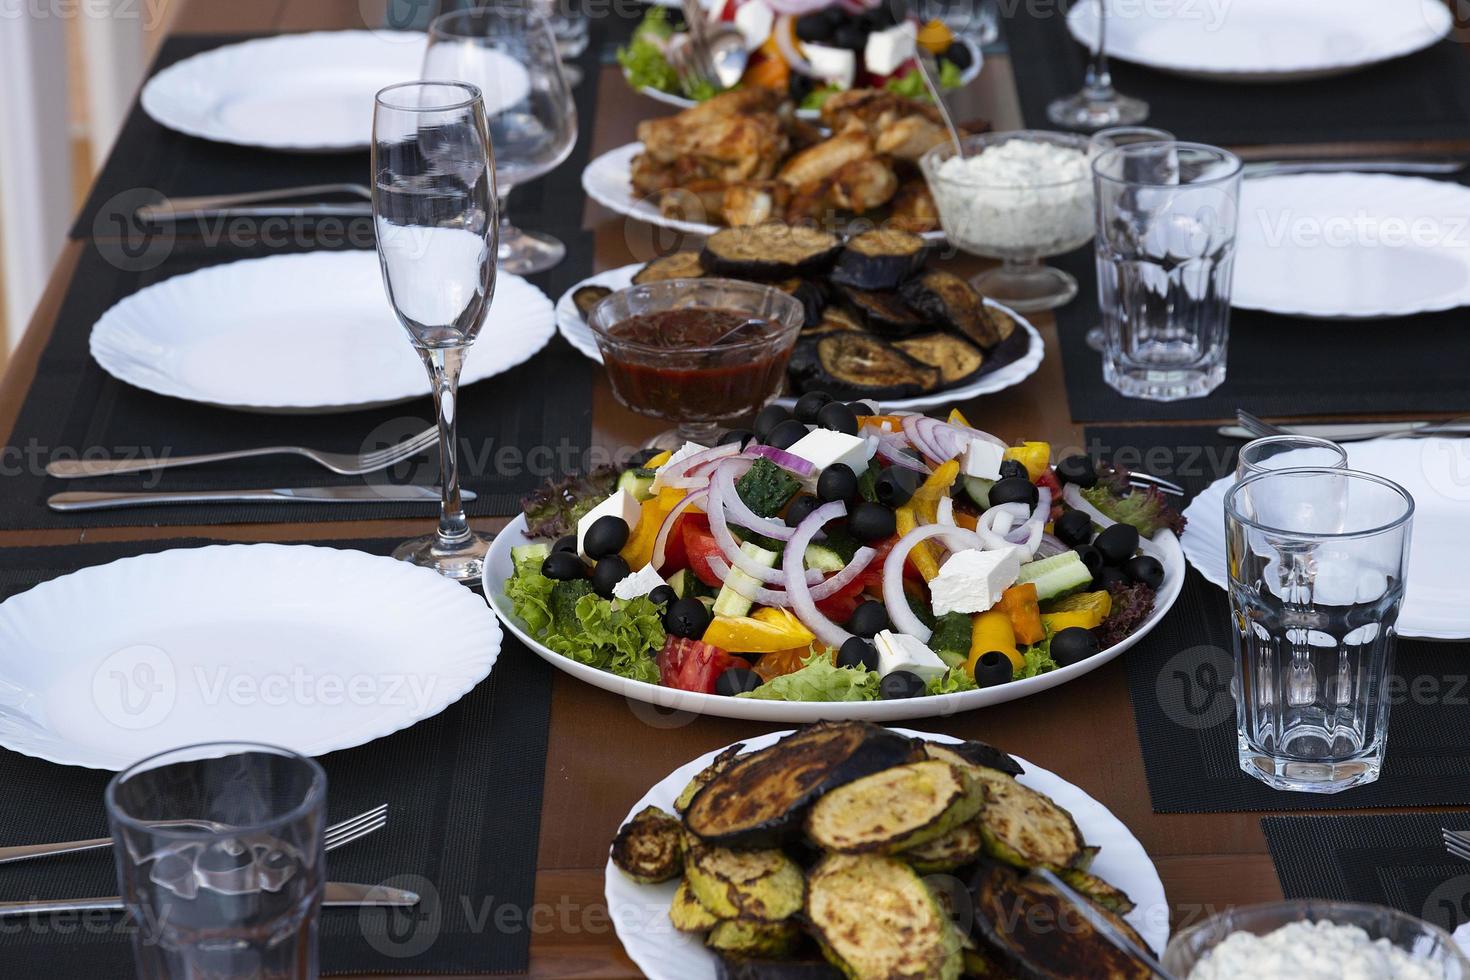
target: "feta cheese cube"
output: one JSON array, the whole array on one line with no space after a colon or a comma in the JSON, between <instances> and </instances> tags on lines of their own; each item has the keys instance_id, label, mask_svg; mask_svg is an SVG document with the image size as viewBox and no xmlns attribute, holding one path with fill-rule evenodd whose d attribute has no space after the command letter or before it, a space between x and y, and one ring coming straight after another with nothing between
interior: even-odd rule
<instances>
[{"instance_id":1,"label":"feta cheese cube","mask_svg":"<svg viewBox=\"0 0 1470 980\"><path fill-rule=\"evenodd\" d=\"M876 31L868 35L864 52L864 63L868 72L881 76L891 75L905 62L914 57L916 52L916 33L910 24L905 22L881 31Z\"/></svg>"},{"instance_id":2,"label":"feta cheese cube","mask_svg":"<svg viewBox=\"0 0 1470 980\"><path fill-rule=\"evenodd\" d=\"M812 462L818 473L835 464L839 463L849 466L855 474L860 474L866 470L871 454L867 441L859 437L831 430L817 428L812 430L785 451Z\"/></svg>"},{"instance_id":3,"label":"feta cheese cube","mask_svg":"<svg viewBox=\"0 0 1470 980\"><path fill-rule=\"evenodd\" d=\"M735 11L733 23L743 36L747 50L753 51L761 46L771 35L775 16L774 11L761 0L746 0Z\"/></svg>"},{"instance_id":4,"label":"feta cheese cube","mask_svg":"<svg viewBox=\"0 0 1470 980\"><path fill-rule=\"evenodd\" d=\"M987 440L972 439L961 456L961 470L964 476L990 480L1000 480L1000 466L1004 459L1005 449Z\"/></svg>"},{"instance_id":5,"label":"feta cheese cube","mask_svg":"<svg viewBox=\"0 0 1470 980\"><path fill-rule=\"evenodd\" d=\"M659 466L655 473L652 488L656 491L662 487L660 476L670 466L699 453L706 451L707 447L691 442L686 441L682 447L673 453L667 461Z\"/></svg>"},{"instance_id":6,"label":"feta cheese cube","mask_svg":"<svg viewBox=\"0 0 1470 980\"><path fill-rule=\"evenodd\" d=\"M587 531L599 518L610 515L620 517L628 524L630 535L638 525L642 510L640 502L627 491L619 489L581 518L577 526L577 544L578 554L584 559L588 559L583 546Z\"/></svg>"},{"instance_id":7,"label":"feta cheese cube","mask_svg":"<svg viewBox=\"0 0 1470 980\"><path fill-rule=\"evenodd\" d=\"M995 550L965 550L953 554L941 567L937 576L930 583L933 614L939 616L952 612L975 613L986 611L999 601L1003 592L1017 580L1021 566L1021 548L1012 547Z\"/></svg>"},{"instance_id":8,"label":"feta cheese cube","mask_svg":"<svg viewBox=\"0 0 1470 980\"><path fill-rule=\"evenodd\" d=\"M910 635L884 630L875 635L874 644L878 654L879 664L878 671L883 677L896 670L905 670L913 673L926 681L942 674L948 669L944 661L921 641Z\"/></svg>"},{"instance_id":9,"label":"feta cheese cube","mask_svg":"<svg viewBox=\"0 0 1470 980\"><path fill-rule=\"evenodd\" d=\"M614 597L625 601L647 595L656 588L665 584L664 580L650 564L623 578L614 586L613 593Z\"/></svg>"},{"instance_id":10,"label":"feta cheese cube","mask_svg":"<svg viewBox=\"0 0 1470 980\"><path fill-rule=\"evenodd\" d=\"M855 51L816 44L802 44L802 50L815 75L822 80L844 89L850 88L854 82L857 64Z\"/></svg>"}]
</instances>

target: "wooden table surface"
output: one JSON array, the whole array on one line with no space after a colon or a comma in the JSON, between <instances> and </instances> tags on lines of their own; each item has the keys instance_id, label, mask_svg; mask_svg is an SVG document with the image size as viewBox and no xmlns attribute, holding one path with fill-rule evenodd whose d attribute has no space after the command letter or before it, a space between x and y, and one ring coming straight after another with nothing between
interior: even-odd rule
<instances>
[{"instance_id":1,"label":"wooden table surface","mask_svg":"<svg viewBox=\"0 0 1470 980\"><path fill-rule=\"evenodd\" d=\"M604 862L611 837L624 814L653 782L700 753L775 727L724 719L670 717L557 674L554 686L535 904L526 917L532 928L531 977L615 978L639 976L616 940L602 899ZM1281 894L1255 813L1163 815L1152 812L1121 658L1073 683L1035 697L955 717L915 722L914 727L990 741L1066 777L1106 805L1137 836L1159 868L1176 928L1226 905L1279 899ZM1044 314L1033 318L1050 351L1036 375L1018 387L962 406L970 418L1006 439L1045 438L1057 446L1080 446L1081 432L1068 416L1054 321ZM377 13L371 0L187 0L174 26L178 32L281 32L358 27ZM360 521L317 524L267 524L157 528L135 527L0 533L0 547L196 536L238 540L299 540L415 534L426 530L423 521ZM0 385L0 428L10 431L84 244L70 242ZM608 67L591 127L594 155L631 140L636 120L668 110L629 91ZM962 117L985 116L1000 130L1020 126L1013 80L1005 57L989 58L980 79L959 97ZM649 231L587 202L583 222L596 233L596 270L615 267L636 259ZM618 406L599 374L593 401L594 440L607 448L635 445L661 427ZM1341 144L1311 147L1237 148L1249 156L1335 156L1365 152L1363 146ZM1464 143L1377 147L1378 152L1437 154L1470 152ZM474 522L485 531L497 529L502 519ZM518 215L534 228L534 215Z\"/></svg>"}]
</instances>

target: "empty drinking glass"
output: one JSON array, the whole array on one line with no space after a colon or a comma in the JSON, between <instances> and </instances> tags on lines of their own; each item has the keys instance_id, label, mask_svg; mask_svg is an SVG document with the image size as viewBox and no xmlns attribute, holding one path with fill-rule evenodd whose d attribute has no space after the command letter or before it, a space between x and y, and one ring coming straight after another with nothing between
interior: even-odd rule
<instances>
[{"instance_id":1,"label":"empty drinking glass","mask_svg":"<svg viewBox=\"0 0 1470 980\"><path fill-rule=\"evenodd\" d=\"M1096 210L1096 267L1105 338L1103 362L1105 380L1125 396L1165 401L1204 396L1224 382L1242 162L1228 151L1199 143L1147 142L1115 147L1093 160Z\"/></svg>"},{"instance_id":2,"label":"empty drinking glass","mask_svg":"<svg viewBox=\"0 0 1470 980\"><path fill-rule=\"evenodd\" d=\"M1140 123L1149 116L1149 105L1143 100L1118 94L1113 87L1106 52L1106 35L1109 0L1083 0L1096 6L1097 43L1090 52L1082 89L1075 94L1053 100L1047 109L1049 119L1055 124L1077 130L1092 130Z\"/></svg>"},{"instance_id":3,"label":"empty drinking glass","mask_svg":"<svg viewBox=\"0 0 1470 980\"><path fill-rule=\"evenodd\" d=\"M590 14L581 9L581 5L574 0L537 0L537 7L548 20L563 62L563 71L570 86L575 87L582 81L582 72L572 61L584 53L590 43Z\"/></svg>"},{"instance_id":4,"label":"empty drinking glass","mask_svg":"<svg viewBox=\"0 0 1470 980\"><path fill-rule=\"evenodd\" d=\"M1244 772L1278 789L1332 794L1379 778L1386 748L1395 627L1403 599L1414 503L1407 490L1377 475L1335 468L1301 468L1257 473L1236 484L1226 495L1225 517L1235 664L1239 764Z\"/></svg>"},{"instance_id":5,"label":"empty drinking glass","mask_svg":"<svg viewBox=\"0 0 1470 980\"><path fill-rule=\"evenodd\" d=\"M168 751L143 760L112 778L104 792L121 894L136 928L133 941L139 980L196 980L208 977L242 977L305 980L317 977L317 919L324 886L323 842L326 777L318 763L284 749L251 743L208 743Z\"/></svg>"},{"instance_id":6,"label":"empty drinking glass","mask_svg":"<svg viewBox=\"0 0 1470 980\"><path fill-rule=\"evenodd\" d=\"M1347 469L1348 463L1347 454L1340 444L1317 437L1285 434L1260 438L1246 444L1239 453L1237 464L1237 480L1242 480L1253 474L1291 468Z\"/></svg>"},{"instance_id":7,"label":"empty drinking glass","mask_svg":"<svg viewBox=\"0 0 1470 980\"><path fill-rule=\"evenodd\" d=\"M999 38L999 11L996 0L911 0L911 9L921 22L940 20L957 35L969 38L982 47L996 42Z\"/></svg>"}]
</instances>

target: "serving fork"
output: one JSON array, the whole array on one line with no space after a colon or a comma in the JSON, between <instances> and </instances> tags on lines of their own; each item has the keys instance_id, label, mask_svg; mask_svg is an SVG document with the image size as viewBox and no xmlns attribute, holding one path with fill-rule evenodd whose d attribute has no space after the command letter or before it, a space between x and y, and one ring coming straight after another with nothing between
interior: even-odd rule
<instances>
[{"instance_id":1,"label":"serving fork","mask_svg":"<svg viewBox=\"0 0 1470 980\"><path fill-rule=\"evenodd\" d=\"M1357 441L1380 438L1404 438L1441 435L1470 435L1470 423L1464 420L1444 422L1421 421L1357 423L1330 423L1281 426L1268 422L1243 409L1236 409L1237 425L1220 427L1220 433L1228 437L1248 439L1281 435L1295 435L1314 436L1340 442Z\"/></svg>"},{"instance_id":2,"label":"serving fork","mask_svg":"<svg viewBox=\"0 0 1470 980\"><path fill-rule=\"evenodd\" d=\"M296 216L330 216L351 217L371 215L371 189L362 184L343 182L239 193L172 198L139 207L135 213L140 220L154 222L168 222L222 216L257 217ZM268 204L333 194L363 197L363 203Z\"/></svg>"},{"instance_id":3,"label":"serving fork","mask_svg":"<svg viewBox=\"0 0 1470 980\"><path fill-rule=\"evenodd\" d=\"M1448 854L1461 860L1470 861L1470 831L1459 831L1442 828L1442 839Z\"/></svg>"}]
</instances>

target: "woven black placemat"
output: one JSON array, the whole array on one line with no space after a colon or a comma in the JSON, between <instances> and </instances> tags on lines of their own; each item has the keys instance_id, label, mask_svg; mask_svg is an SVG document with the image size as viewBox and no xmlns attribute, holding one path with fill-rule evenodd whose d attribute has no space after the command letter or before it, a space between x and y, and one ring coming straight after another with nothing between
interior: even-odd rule
<instances>
[{"instance_id":1,"label":"woven black placemat","mask_svg":"<svg viewBox=\"0 0 1470 980\"><path fill-rule=\"evenodd\" d=\"M1399 639L1395 661L1388 748L1383 774L1377 782L1333 795L1275 791L1240 771L1236 753L1235 707L1229 689L1233 669L1227 596L1191 568L1179 599L1158 627L1125 655L1132 704L1154 810L1162 813L1342 809L1394 806L1470 805L1470 643ZM1194 493L1233 470L1235 444L1221 438L1211 427L1088 427L1085 432L1087 448L1102 458L1116 458L1159 476L1174 479Z\"/></svg>"},{"instance_id":2,"label":"woven black placemat","mask_svg":"<svg viewBox=\"0 0 1470 980\"><path fill-rule=\"evenodd\" d=\"M1178 138L1229 146L1349 141L1358 142L1470 138L1470 55L1455 40L1444 40L1424 51L1343 76L1282 84L1235 84L1192 79L1157 71L1114 58L1109 62L1118 91L1146 100L1151 110L1146 124L1172 131ZM1053 129L1045 113L1050 100L1080 90L1086 62L1086 50L1071 37L1061 5L1012 4L1002 21L1026 126Z\"/></svg>"},{"instance_id":3,"label":"woven black placemat","mask_svg":"<svg viewBox=\"0 0 1470 980\"><path fill-rule=\"evenodd\" d=\"M1470 918L1470 865L1447 854L1441 839L1441 828L1470 832L1470 813L1445 812L1421 814L1267 817L1261 822L1284 895L1289 899L1316 898L1370 903L1391 907L1426 920L1451 932Z\"/></svg>"},{"instance_id":4,"label":"woven black placemat","mask_svg":"<svg viewBox=\"0 0 1470 980\"><path fill-rule=\"evenodd\" d=\"M422 893L426 901L414 910L322 910L320 956L323 973L521 973L527 966L553 670L508 634L491 676L442 713L383 739L320 758L329 779L328 820L334 822L386 802L390 807L388 827L330 854L327 866L332 879L401 886ZM55 765L0 749L0 778L10 802L0 809L0 845L107 836L102 794L110 773ZM92 913L0 922L0 976L88 977L97 980L133 978L129 928L121 915ZM0 898L20 900L117 894L111 854L92 852L5 866L0 875ZM160 542L0 549L0 599L81 567L160 550ZM396 540L343 540L312 543L387 555ZM210 543L192 539L168 543L175 548ZM432 642L432 624L425 624L425 642Z\"/></svg>"}]
</instances>

